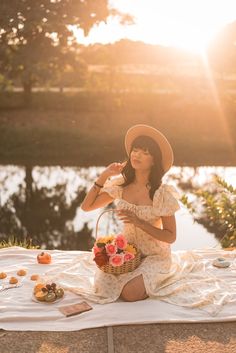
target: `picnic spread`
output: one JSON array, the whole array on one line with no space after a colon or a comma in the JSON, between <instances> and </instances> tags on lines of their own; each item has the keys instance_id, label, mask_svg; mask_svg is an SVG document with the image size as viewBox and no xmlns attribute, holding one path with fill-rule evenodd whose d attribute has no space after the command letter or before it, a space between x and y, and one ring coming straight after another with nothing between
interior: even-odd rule
<instances>
[{"instance_id":1,"label":"picnic spread","mask_svg":"<svg viewBox=\"0 0 236 353\"><path fill-rule=\"evenodd\" d=\"M179 266L179 278L175 275L169 278L161 289L159 298L149 298L141 301L131 302L125 302L118 298L114 302L98 303L94 289L94 277L101 272L93 260L94 254L88 251L74 251L44 250L51 257L47 256L47 263L39 263L38 256L42 254L42 250L11 247L0 249L0 328L5 330L54 331L73 331L89 328L120 325L152 323L201 322L236 321L236 250L230 251L225 251L221 249L208 249L184 250L172 252L173 265ZM191 295L190 289L196 285L197 282L199 287L198 297L200 293L205 300L195 307L179 303L180 293ZM41 282L41 298L47 298L47 300L38 300L35 295L35 289ZM74 305L77 310L76 314L66 316L63 312ZM178 295L178 304L174 303ZM222 266L218 265L225 262ZM196 295L193 291L192 296Z\"/></svg>"}]
</instances>

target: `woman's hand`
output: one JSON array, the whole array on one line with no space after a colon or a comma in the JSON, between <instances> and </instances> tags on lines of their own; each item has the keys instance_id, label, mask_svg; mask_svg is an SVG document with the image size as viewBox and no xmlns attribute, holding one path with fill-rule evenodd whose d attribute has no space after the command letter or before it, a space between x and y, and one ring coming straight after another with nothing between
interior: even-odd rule
<instances>
[{"instance_id":1,"label":"woman's hand","mask_svg":"<svg viewBox=\"0 0 236 353\"><path fill-rule=\"evenodd\" d=\"M143 219L142 221L139 217L138 218L134 212L127 210L118 210L117 212L119 219L123 221L125 223L130 223L137 227L140 227L143 223Z\"/></svg>"},{"instance_id":2,"label":"woman's hand","mask_svg":"<svg viewBox=\"0 0 236 353\"><path fill-rule=\"evenodd\" d=\"M118 163L114 162L116 163L112 163L109 165L107 167L103 172L102 174L106 175L108 177L112 176L119 175L123 169L126 163L127 162L122 163Z\"/></svg>"}]
</instances>

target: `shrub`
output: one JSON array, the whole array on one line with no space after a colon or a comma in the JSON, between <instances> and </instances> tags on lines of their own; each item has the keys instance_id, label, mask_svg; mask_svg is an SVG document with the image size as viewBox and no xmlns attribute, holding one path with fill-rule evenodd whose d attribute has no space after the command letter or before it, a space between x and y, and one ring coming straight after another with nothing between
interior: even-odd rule
<instances>
[{"instance_id":1,"label":"shrub","mask_svg":"<svg viewBox=\"0 0 236 353\"><path fill-rule=\"evenodd\" d=\"M202 188L193 191L193 193L196 197L195 201L189 203L188 196L184 195L181 200L183 203L189 210L197 221L202 224L211 232L215 233L216 237L220 239L220 242L223 248L236 247L236 189L231 185L217 175L213 175L213 183L207 184ZM197 209L199 202L200 201L201 210Z\"/></svg>"}]
</instances>

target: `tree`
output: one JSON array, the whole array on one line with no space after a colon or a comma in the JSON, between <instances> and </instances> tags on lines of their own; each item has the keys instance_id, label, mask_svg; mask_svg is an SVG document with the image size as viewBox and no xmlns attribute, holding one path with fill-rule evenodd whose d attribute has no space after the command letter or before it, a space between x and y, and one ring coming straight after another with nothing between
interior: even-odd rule
<instances>
[{"instance_id":1,"label":"tree","mask_svg":"<svg viewBox=\"0 0 236 353\"><path fill-rule=\"evenodd\" d=\"M94 25L106 20L109 15L120 17L121 22L126 23L130 21L129 16L108 7L108 0L15 0L1 0L0 23L0 68L10 77L14 78L19 77L24 88L26 104L30 100L32 87L39 81L44 82L58 70L63 71L66 64L73 66L75 58L73 45L76 40L74 33L73 28L77 27L82 29L86 36Z\"/></svg>"}]
</instances>

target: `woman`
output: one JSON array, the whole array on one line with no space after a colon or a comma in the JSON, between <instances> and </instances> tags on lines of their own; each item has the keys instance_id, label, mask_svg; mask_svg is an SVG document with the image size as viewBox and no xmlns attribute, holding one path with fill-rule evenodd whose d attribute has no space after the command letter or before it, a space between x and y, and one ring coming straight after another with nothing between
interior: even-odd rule
<instances>
[{"instance_id":1,"label":"woman","mask_svg":"<svg viewBox=\"0 0 236 353\"><path fill-rule=\"evenodd\" d=\"M125 139L125 145L128 156L127 163L112 163L103 171L87 194L81 206L84 211L90 211L108 205L116 199L119 218L124 222L124 234L129 242L135 244L141 252L143 259L138 268L130 273L116 276L102 272L98 269L95 276L95 292L106 301L113 301L120 298L126 301L138 301L151 297L155 297L161 284L171 267L171 257L170 244L176 240L176 223L174 214L180 207L177 200L178 194L173 186L161 183L163 176L171 167L173 163L173 151L165 136L159 131L147 125L136 125L128 130ZM110 178L121 174L123 176L109 181Z\"/></svg>"},{"instance_id":2,"label":"woman","mask_svg":"<svg viewBox=\"0 0 236 353\"><path fill-rule=\"evenodd\" d=\"M91 252L80 252L72 262L49 271L40 279L46 282L52 281L92 302L103 304L113 302L119 299L127 301L139 301L148 298L156 299L180 306L203 309L215 316L227 302L236 302L236 290L235 281L229 282L236 265L233 253L228 255L232 260L232 268L228 278L226 274L213 267L212 262L218 251L210 248L206 259L203 251L183 251L171 253L170 246L176 239L176 231L175 212L180 209L179 195L173 186L161 183L163 176L171 167L173 163L173 151L168 141L157 129L144 125L135 125L128 130L125 139L125 146L128 156L127 163L112 163L103 171L89 191L82 204L82 210L88 211L103 207L115 200L119 216L124 223L124 234L130 243L134 243L141 252L142 256L141 264L133 271L119 275L105 273L98 268L93 260L94 256Z\"/></svg>"}]
</instances>

